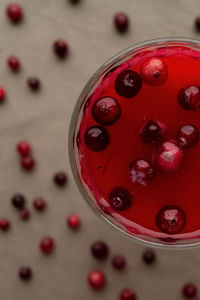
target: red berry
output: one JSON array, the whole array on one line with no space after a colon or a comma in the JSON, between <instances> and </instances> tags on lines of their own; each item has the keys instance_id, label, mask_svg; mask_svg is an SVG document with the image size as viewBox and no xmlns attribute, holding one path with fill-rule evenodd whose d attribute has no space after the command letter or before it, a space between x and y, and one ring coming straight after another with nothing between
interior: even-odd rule
<instances>
[{"instance_id":1,"label":"red berry","mask_svg":"<svg viewBox=\"0 0 200 300\"><path fill-rule=\"evenodd\" d=\"M109 144L110 140L110 136L108 132L104 127L100 126L93 126L89 128L88 129L85 133L85 143L88 148L92 151L99 152L104 150Z\"/></svg>"},{"instance_id":2,"label":"red berry","mask_svg":"<svg viewBox=\"0 0 200 300\"><path fill-rule=\"evenodd\" d=\"M30 217L30 213L28 209L23 209L19 211L21 212L20 213L21 219L26 220L28 220Z\"/></svg>"},{"instance_id":3,"label":"red berry","mask_svg":"<svg viewBox=\"0 0 200 300\"><path fill-rule=\"evenodd\" d=\"M80 227L80 220L79 216L75 214L71 214L68 218L67 221L68 225L71 229L76 230Z\"/></svg>"},{"instance_id":4,"label":"red berry","mask_svg":"<svg viewBox=\"0 0 200 300\"><path fill-rule=\"evenodd\" d=\"M197 288L194 284L190 283L186 284L183 287L182 291L183 295L187 298L195 298L195 297L197 294L198 293Z\"/></svg>"},{"instance_id":5,"label":"red berry","mask_svg":"<svg viewBox=\"0 0 200 300\"><path fill-rule=\"evenodd\" d=\"M35 198L33 202L33 204L34 208L38 211L44 211L46 207L46 202L43 198L39 197L37 198Z\"/></svg>"},{"instance_id":6,"label":"red berry","mask_svg":"<svg viewBox=\"0 0 200 300\"><path fill-rule=\"evenodd\" d=\"M10 221L6 218L1 218L0 221L0 229L3 231L7 231L10 227Z\"/></svg>"},{"instance_id":7,"label":"red berry","mask_svg":"<svg viewBox=\"0 0 200 300\"><path fill-rule=\"evenodd\" d=\"M149 249L144 252L143 253L142 257L144 262L149 265L153 263L155 260L155 252Z\"/></svg>"},{"instance_id":8,"label":"red berry","mask_svg":"<svg viewBox=\"0 0 200 300\"><path fill-rule=\"evenodd\" d=\"M182 88L179 92L178 97L178 101L181 107L186 110L196 110L200 108L200 86L187 86L189 87Z\"/></svg>"},{"instance_id":9,"label":"red berry","mask_svg":"<svg viewBox=\"0 0 200 300\"><path fill-rule=\"evenodd\" d=\"M17 149L18 153L22 156L27 156L29 155L31 151L31 147L29 143L26 141L22 141L17 144Z\"/></svg>"},{"instance_id":10,"label":"red berry","mask_svg":"<svg viewBox=\"0 0 200 300\"><path fill-rule=\"evenodd\" d=\"M7 60L8 65L12 71L17 72L20 70L21 66L20 60L15 56L12 56L8 58L8 62Z\"/></svg>"},{"instance_id":11,"label":"red berry","mask_svg":"<svg viewBox=\"0 0 200 300\"><path fill-rule=\"evenodd\" d=\"M109 197L109 202L112 208L118 211L122 211L127 209L131 206L132 202L132 196L129 191L125 189L120 187L116 187L110 192Z\"/></svg>"},{"instance_id":12,"label":"red berry","mask_svg":"<svg viewBox=\"0 0 200 300\"><path fill-rule=\"evenodd\" d=\"M131 289L127 288L125 289L123 289L120 294L120 300L134 300L136 299L136 295Z\"/></svg>"},{"instance_id":13,"label":"red berry","mask_svg":"<svg viewBox=\"0 0 200 300\"><path fill-rule=\"evenodd\" d=\"M146 143L152 144L156 143L161 142L164 137L166 129L166 126L160 122L158 122L160 121L150 120L144 124L141 130L141 134L142 140Z\"/></svg>"},{"instance_id":14,"label":"red berry","mask_svg":"<svg viewBox=\"0 0 200 300\"><path fill-rule=\"evenodd\" d=\"M199 137L199 132L197 128L195 126L191 125L184 125L178 130L177 134L177 138L176 138L178 143L180 147L184 147L185 148L195 146L197 144Z\"/></svg>"},{"instance_id":15,"label":"red berry","mask_svg":"<svg viewBox=\"0 0 200 300\"><path fill-rule=\"evenodd\" d=\"M59 39L54 42L53 47L54 51L58 58L59 57L60 59L64 59L68 53L69 49L68 45L65 40L61 39Z\"/></svg>"},{"instance_id":16,"label":"red berry","mask_svg":"<svg viewBox=\"0 0 200 300\"><path fill-rule=\"evenodd\" d=\"M0 87L0 103L4 102L4 101L6 97L6 93L3 87Z\"/></svg>"},{"instance_id":17,"label":"red berry","mask_svg":"<svg viewBox=\"0 0 200 300\"><path fill-rule=\"evenodd\" d=\"M70 0L68 1L72 4L77 4L81 1L79 0Z\"/></svg>"},{"instance_id":18,"label":"red berry","mask_svg":"<svg viewBox=\"0 0 200 300\"><path fill-rule=\"evenodd\" d=\"M27 171L31 171L35 166L35 161L33 157L29 155L29 156L22 157L21 161L21 165L23 169Z\"/></svg>"},{"instance_id":19,"label":"red berry","mask_svg":"<svg viewBox=\"0 0 200 300\"><path fill-rule=\"evenodd\" d=\"M91 271L88 276L88 282L91 288L92 288L96 290L102 289L105 286L106 280L105 276L103 272L99 270L93 270L95 271Z\"/></svg>"},{"instance_id":20,"label":"red berry","mask_svg":"<svg viewBox=\"0 0 200 300\"><path fill-rule=\"evenodd\" d=\"M120 255L115 255L112 259L112 265L115 269L121 271L119 270L123 270L126 266L126 260L124 256Z\"/></svg>"},{"instance_id":21,"label":"red berry","mask_svg":"<svg viewBox=\"0 0 200 300\"><path fill-rule=\"evenodd\" d=\"M42 239L40 243L40 248L43 253L48 254L52 253L52 250L53 252L55 246L53 238L49 237L46 237Z\"/></svg>"},{"instance_id":22,"label":"red berry","mask_svg":"<svg viewBox=\"0 0 200 300\"><path fill-rule=\"evenodd\" d=\"M131 181L135 183L137 183L144 186L147 185L148 181L152 179L152 178L155 174L155 171L153 167L148 161L144 160L137 160L131 165L130 169L130 173Z\"/></svg>"},{"instance_id":23,"label":"red berry","mask_svg":"<svg viewBox=\"0 0 200 300\"><path fill-rule=\"evenodd\" d=\"M142 80L139 74L133 70L127 69L128 70L123 70L117 77L115 81L115 89L118 95L122 97L128 98L132 98L136 96L139 92L142 86Z\"/></svg>"},{"instance_id":24,"label":"red berry","mask_svg":"<svg viewBox=\"0 0 200 300\"><path fill-rule=\"evenodd\" d=\"M54 178L53 178L56 185L60 187L62 187L66 185L67 181L67 176L65 172L61 171L59 172L57 172L54 176Z\"/></svg>"},{"instance_id":25,"label":"red berry","mask_svg":"<svg viewBox=\"0 0 200 300\"><path fill-rule=\"evenodd\" d=\"M121 13L117 13L114 17L114 23L117 30L121 33L123 33L127 31L129 26L129 19L127 15L127 14L120 12Z\"/></svg>"},{"instance_id":26,"label":"red berry","mask_svg":"<svg viewBox=\"0 0 200 300\"><path fill-rule=\"evenodd\" d=\"M168 69L166 63L160 58L149 58L148 60L143 63L141 70L141 75L143 80L147 83L154 86L163 84L167 79L168 77Z\"/></svg>"},{"instance_id":27,"label":"red berry","mask_svg":"<svg viewBox=\"0 0 200 300\"><path fill-rule=\"evenodd\" d=\"M27 267L21 267L18 274L21 279L25 281L26 281L30 280L32 276L32 272L31 268Z\"/></svg>"},{"instance_id":28,"label":"red berry","mask_svg":"<svg viewBox=\"0 0 200 300\"><path fill-rule=\"evenodd\" d=\"M22 7L18 4L10 4L7 6L7 10L6 10L8 18L14 23L18 23L22 20L23 14Z\"/></svg>"},{"instance_id":29,"label":"red berry","mask_svg":"<svg viewBox=\"0 0 200 300\"><path fill-rule=\"evenodd\" d=\"M40 89L41 83L40 85L40 80L36 77L29 77L27 81L27 83L31 90L36 91L38 91Z\"/></svg>"},{"instance_id":30,"label":"red berry","mask_svg":"<svg viewBox=\"0 0 200 300\"><path fill-rule=\"evenodd\" d=\"M12 204L13 206L19 210L23 209L25 207L26 201L26 197L25 199L24 195L20 194L15 194L14 196L13 194L12 200L11 198Z\"/></svg>"},{"instance_id":31,"label":"red berry","mask_svg":"<svg viewBox=\"0 0 200 300\"><path fill-rule=\"evenodd\" d=\"M91 252L94 257L99 260L103 260L104 259L108 256L109 252L109 249L106 243L101 241L96 241L98 242L94 242L91 246Z\"/></svg>"},{"instance_id":32,"label":"red berry","mask_svg":"<svg viewBox=\"0 0 200 300\"><path fill-rule=\"evenodd\" d=\"M195 20L195 27L197 32L200 32L200 17L197 17Z\"/></svg>"}]
</instances>

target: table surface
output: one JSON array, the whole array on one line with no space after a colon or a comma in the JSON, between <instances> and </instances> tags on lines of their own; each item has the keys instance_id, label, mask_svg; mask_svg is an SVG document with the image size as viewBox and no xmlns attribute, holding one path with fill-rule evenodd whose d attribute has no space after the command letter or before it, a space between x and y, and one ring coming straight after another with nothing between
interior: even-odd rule
<instances>
[{"instance_id":1,"label":"table surface","mask_svg":"<svg viewBox=\"0 0 200 300\"><path fill-rule=\"evenodd\" d=\"M9 217L13 225L9 233L0 233L0 299L5 300L60 300L69 299L73 300L118 299L119 291L125 287L133 288L138 295L138 299L182 300L180 289L185 282L191 281L197 284L200 274L200 254L198 249L183 251L157 251L157 262L151 267L144 266L140 255L145 248L121 236L98 218L89 208L81 197L72 177L67 152L67 133L73 108L80 93L86 82L94 71L111 56L134 43L153 38L178 36L199 38L193 27L194 20L200 10L200 2L196 0L139 0L82 0L81 4L76 6L70 5L67 0L18 0L25 10L25 21L16 27L10 24L5 15L5 7L10 1L0 0L0 31L1 35L0 46L0 85L4 85L8 93L7 102L0 107L0 134L1 144L0 167L0 216ZM109 259L102 263L97 262L90 254L89 248L92 242L101 239L109 243L111 254L121 253L126 256L128 263L127 270L122 273L113 270ZM16 143L23 138L31 141L38 166L32 174L27 174L21 171L15 148ZM30 220L26 222L21 221L15 209L11 207L10 198L17 191L25 194L32 214ZM88 287L86 279L89 271L95 267L106 272L108 284L102 292L94 292ZM112 22L113 16L117 11L123 11L129 14L131 22L130 30L126 35L120 35L115 32ZM59 37L66 39L70 47L70 56L62 62L57 60L52 51L52 42ZM44 257L38 249L39 242L46 234L55 237L56 249L52 255ZM69 182L65 189L57 189L52 181L53 174L60 169L66 170L69 175ZM23 69L19 74L12 74L6 65L6 58L13 53L22 59ZM76 233L70 231L66 225L66 217L73 212L80 214L82 221L82 229ZM28 283L21 282L17 276L18 270L21 265L28 265L32 267L34 274L33 280ZM48 210L43 214L39 214L32 209L32 199L37 196L44 196L48 202ZM31 93L26 84L26 78L31 75L36 75L41 79L42 88L40 93Z\"/></svg>"}]
</instances>

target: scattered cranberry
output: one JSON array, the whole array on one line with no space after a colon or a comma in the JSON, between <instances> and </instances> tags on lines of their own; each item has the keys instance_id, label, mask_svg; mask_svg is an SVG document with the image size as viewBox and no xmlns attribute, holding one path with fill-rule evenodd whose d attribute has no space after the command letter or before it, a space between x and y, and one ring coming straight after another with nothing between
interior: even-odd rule
<instances>
[{"instance_id":1,"label":"scattered cranberry","mask_svg":"<svg viewBox=\"0 0 200 300\"><path fill-rule=\"evenodd\" d=\"M157 148L153 156L153 160L156 167L161 171L165 173L175 172L176 171L180 168L183 161L183 152L182 150L175 142L171 141L167 141L163 143L162 143L160 147Z\"/></svg>"},{"instance_id":2,"label":"scattered cranberry","mask_svg":"<svg viewBox=\"0 0 200 300\"><path fill-rule=\"evenodd\" d=\"M28 209L23 209L21 210L20 211L20 215L21 219L26 220L28 220L30 217L30 213Z\"/></svg>"},{"instance_id":3,"label":"scattered cranberry","mask_svg":"<svg viewBox=\"0 0 200 300\"><path fill-rule=\"evenodd\" d=\"M114 23L117 30L121 33L122 33L126 32L129 26L129 19L127 15L127 14L120 12L121 13L117 13L114 17Z\"/></svg>"},{"instance_id":4,"label":"scattered cranberry","mask_svg":"<svg viewBox=\"0 0 200 300\"><path fill-rule=\"evenodd\" d=\"M199 31L200 33L200 17L197 17L195 21L195 27L198 33Z\"/></svg>"},{"instance_id":5,"label":"scattered cranberry","mask_svg":"<svg viewBox=\"0 0 200 300\"><path fill-rule=\"evenodd\" d=\"M35 161L33 157L29 155L29 156L22 157L21 161L21 165L24 170L29 171L33 170L33 169L35 166Z\"/></svg>"},{"instance_id":6,"label":"scattered cranberry","mask_svg":"<svg viewBox=\"0 0 200 300\"><path fill-rule=\"evenodd\" d=\"M183 286L182 292L183 294L186 298L195 298L195 297L197 294L197 288L194 284L190 283L186 284Z\"/></svg>"},{"instance_id":7,"label":"scattered cranberry","mask_svg":"<svg viewBox=\"0 0 200 300\"><path fill-rule=\"evenodd\" d=\"M33 204L34 208L38 211L44 211L46 207L46 202L43 198L39 197L37 198L35 198L33 202Z\"/></svg>"},{"instance_id":8,"label":"scattered cranberry","mask_svg":"<svg viewBox=\"0 0 200 300\"><path fill-rule=\"evenodd\" d=\"M59 171L61 172L57 172L54 176L54 181L57 186L62 187L66 185L67 181L67 176L65 172Z\"/></svg>"},{"instance_id":9,"label":"scattered cranberry","mask_svg":"<svg viewBox=\"0 0 200 300\"><path fill-rule=\"evenodd\" d=\"M81 1L79 0L70 0L68 1L72 4L77 4Z\"/></svg>"},{"instance_id":10,"label":"scattered cranberry","mask_svg":"<svg viewBox=\"0 0 200 300\"><path fill-rule=\"evenodd\" d=\"M110 192L109 197L109 202L112 208L116 210L121 211L128 209L131 206L132 202L132 196L129 192L129 191L125 189L120 187L116 187Z\"/></svg>"},{"instance_id":11,"label":"scattered cranberry","mask_svg":"<svg viewBox=\"0 0 200 300\"><path fill-rule=\"evenodd\" d=\"M148 58L143 64L141 70L141 75L143 80L147 83L151 85L160 85L164 83L167 79L168 75L168 69L166 63L160 58Z\"/></svg>"},{"instance_id":12,"label":"scattered cranberry","mask_svg":"<svg viewBox=\"0 0 200 300\"><path fill-rule=\"evenodd\" d=\"M80 220L79 216L75 214L71 214L68 218L67 221L68 225L71 229L76 230L80 227Z\"/></svg>"},{"instance_id":13,"label":"scattered cranberry","mask_svg":"<svg viewBox=\"0 0 200 300\"><path fill-rule=\"evenodd\" d=\"M198 86L188 86L190 87L182 88L179 92L178 97L178 101L179 103L182 107L183 108L187 110L195 110L199 108L200 108L200 87Z\"/></svg>"},{"instance_id":14,"label":"scattered cranberry","mask_svg":"<svg viewBox=\"0 0 200 300\"><path fill-rule=\"evenodd\" d=\"M150 121L146 122L142 128L141 132L141 136L144 142L151 144L158 142L159 142L163 139L166 129L164 125L157 121L152 120L148 120Z\"/></svg>"},{"instance_id":15,"label":"scattered cranberry","mask_svg":"<svg viewBox=\"0 0 200 300\"><path fill-rule=\"evenodd\" d=\"M16 208L20 210L24 208L26 203L26 199L25 199L24 195L20 194L17 194L13 195L13 196L11 200L12 201L12 205Z\"/></svg>"},{"instance_id":16,"label":"scattered cranberry","mask_svg":"<svg viewBox=\"0 0 200 300\"><path fill-rule=\"evenodd\" d=\"M40 89L41 83L40 85L40 80L36 77L29 77L27 81L27 83L31 90L32 89L34 91L38 91Z\"/></svg>"},{"instance_id":17,"label":"scattered cranberry","mask_svg":"<svg viewBox=\"0 0 200 300\"><path fill-rule=\"evenodd\" d=\"M92 288L96 290L102 289L105 286L106 280L105 276L103 272L99 270L93 270L95 271L91 271L88 276L88 282L91 288Z\"/></svg>"},{"instance_id":18,"label":"scattered cranberry","mask_svg":"<svg viewBox=\"0 0 200 300\"><path fill-rule=\"evenodd\" d=\"M53 252L55 246L54 241L51 237L46 237L42 239L40 243L40 248L43 253L48 254L52 253L52 250Z\"/></svg>"},{"instance_id":19,"label":"scattered cranberry","mask_svg":"<svg viewBox=\"0 0 200 300\"><path fill-rule=\"evenodd\" d=\"M20 268L20 269L18 274L21 279L25 281L27 281L31 279L32 277L32 272L31 268L27 267L24 267Z\"/></svg>"},{"instance_id":20,"label":"scattered cranberry","mask_svg":"<svg viewBox=\"0 0 200 300\"><path fill-rule=\"evenodd\" d=\"M69 50L68 45L65 40L59 39L60 40L56 40L53 45L54 51L57 56L61 59L64 59L68 53Z\"/></svg>"},{"instance_id":21,"label":"scattered cranberry","mask_svg":"<svg viewBox=\"0 0 200 300\"><path fill-rule=\"evenodd\" d=\"M94 104L92 111L93 115L93 116L96 121L102 125L111 125L116 122L119 118L121 114L121 108L118 102L114 99L110 97L105 97L100 99Z\"/></svg>"},{"instance_id":22,"label":"scattered cranberry","mask_svg":"<svg viewBox=\"0 0 200 300\"><path fill-rule=\"evenodd\" d=\"M3 231L7 231L10 227L10 221L6 218L1 218L0 221L0 229Z\"/></svg>"},{"instance_id":23,"label":"scattered cranberry","mask_svg":"<svg viewBox=\"0 0 200 300\"><path fill-rule=\"evenodd\" d=\"M142 81L140 75L134 71L128 69L123 71L117 76L117 77L115 81L115 89L118 95L119 95L126 98L131 98L137 95L139 92L142 86Z\"/></svg>"},{"instance_id":24,"label":"scattered cranberry","mask_svg":"<svg viewBox=\"0 0 200 300\"><path fill-rule=\"evenodd\" d=\"M6 10L8 18L14 23L18 23L22 20L23 14L22 7L18 4L10 4L7 6L7 10Z\"/></svg>"},{"instance_id":25,"label":"scattered cranberry","mask_svg":"<svg viewBox=\"0 0 200 300\"><path fill-rule=\"evenodd\" d=\"M120 294L120 300L135 300L136 298L136 296L134 292L130 289L126 288L127 289L122 290Z\"/></svg>"},{"instance_id":26,"label":"scattered cranberry","mask_svg":"<svg viewBox=\"0 0 200 300\"><path fill-rule=\"evenodd\" d=\"M108 256L109 252L108 246L107 246L105 242L99 241L95 242L91 245L91 252L94 257L99 260L103 260L104 259Z\"/></svg>"},{"instance_id":27,"label":"scattered cranberry","mask_svg":"<svg viewBox=\"0 0 200 300\"><path fill-rule=\"evenodd\" d=\"M20 155L24 157L29 155L31 151L31 147L29 143L26 141L22 141L18 143L17 146L17 150Z\"/></svg>"},{"instance_id":28,"label":"scattered cranberry","mask_svg":"<svg viewBox=\"0 0 200 300\"><path fill-rule=\"evenodd\" d=\"M174 205L167 205L169 206L164 206L158 213L156 219L156 223L159 229L165 233L170 234L176 234L180 232L184 227L186 223L186 216L184 212L181 208Z\"/></svg>"},{"instance_id":29,"label":"scattered cranberry","mask_svg":"<svg viewBox=\"0 0 200 300\"><path fill-rule=\"evenodd\" d=\"M199 137L199 132L197 128L195 126L191 125L184 125L178 130L177 135L177 140L180 147L191 147L197 144Z\"/></svg>"},{"instance_id":30,"label":"scattered cranberry","mask_svg":"<svg viewBox=\"0 0 200 300\"><path fill-rule=\"evenodd\" d=\"M12 56L8 58L8 62L7 60L8 65L12 71L17 72L20 70L21 66L20 60L15 56Z\"/></svg>"},{"instance_id":31,"label":"scattered cranberry","mask_svg":"<svg viewBox=\"0 0 200 300\"><path fill-rule=\"evenodd\" d=\"M148 161L144 160L137 160L131 165L130 169L130 173L131 181L145 186L150 179L155 175L155 171L153 167Z\"/></svg>"},{"instance_id":32,"label":"scattered cranberry","mask_svg":"<svg viewBox=\"0 0 200 300\"><path fill-rule=\"evenodd\" d=\"M108 132L104 127L100 126L92 126L86 131L85 136L85 143L90 150L98 152L104 150L108 145L110 141L110 137Z\"/></svg>"},{"instance_id":33,"label":"scattered cranberry","mask_svg":"<svg viewBox=\"0 0 200 300\"><path fill-rule=\"evenodd\" d=\"M124 256L120 255L115 255L112 259L112 265L115 269L119 270L123 270L126 266L126 260Z\"/></svg>"},{"instance_id":34,"label":"scattered cranberry","mask_svg":"<svg viewBox=\"0 0 200 300\"><path fill-rule=\"evenodd\" d=\"M155 259L155 252L149 249L145 251L142 256L144 262L149 265L153 263L154 263Z\"/></svg>"},{"instance_id":35,"label":"scattered cranberry","mask_svg":"<svg viewBox=\"0 0 200 300\"><path fill-rule=\"evenodd\" d=\"M0 103L3 103L6 97L6 93L3 87L0 87Z\"/></svg>"}]
</instances>

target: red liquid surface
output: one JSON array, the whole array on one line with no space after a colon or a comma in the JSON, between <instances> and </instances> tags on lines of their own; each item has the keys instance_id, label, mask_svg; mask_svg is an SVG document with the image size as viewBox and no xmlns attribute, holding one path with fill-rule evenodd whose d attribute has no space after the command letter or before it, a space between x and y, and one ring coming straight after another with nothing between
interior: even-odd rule
<instances>
[{"instance_id":1,"label":"red liquid surface","mask_svg":"<svg viewBox=\"0 0 200 300\"><path fill-rule=\"evenodd\" d=\"M168 236L160 230L156 224L156 216L162 207L168 205L178 205L186 214L186 224L179 234L182 239L200 236L199 232L193 233L200 230L200 141L193 147L184 150L184 159L180 169L172 173L165 173L159 172L144 186L132 182L130 178L130 164L137 159L143 159L151 162L156 145L148 144L142 140L140 132L145 122L149 120L157 120L166 124L166 140L175 140L178 128L187 124L195 125L200 131L200 109L193 111L183 109L178 102L178 94L180 89L191 85L200 85L200 53L183 46L175 46L169 48L167 47L141 53L133 57L105 76L90 98L82 117L79 130L78 158L80 167L80 174L84 183L89 189L99 207L105 206L108 213L132 233L140 233L159 238ZM142 81L142 88L136 96L130 99L119 96L115 90L115 79L120 72L128 68L133 70L140 74L142 62L151 57L162 57L168 68L168 79L162 84L156 87ZM84 141L84 135L88 128L95 125L99 125L92 116L92 107L97 100L106 96L112 97L117 100L121 107L121 117L113 124L105 127L110 135L110 144L102 151L96 152L89 150ZM116 211L110 207L108 196L112 189L119 186L125 188L133 195L133 201L131 207L123 211Z\"/></svg>"}]
</instances>

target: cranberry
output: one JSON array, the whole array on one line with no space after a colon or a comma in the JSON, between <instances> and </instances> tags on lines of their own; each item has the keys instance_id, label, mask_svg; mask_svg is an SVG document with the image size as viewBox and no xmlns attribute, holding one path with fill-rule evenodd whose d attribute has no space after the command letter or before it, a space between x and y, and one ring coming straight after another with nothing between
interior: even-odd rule
<instances>
[{"instance_id":1,"label":"cranberry","mask_svg":"<svg viewBox=\"0 0 200 300\"><path fill-rule=\"evenodd\" d=\"M65 172L61 171L59 172L57 172L54 176L54 178L53 178L56 185L60 187L62 187L66 185L67 181L67 176Z\"/></svg>"},{"instance_id":2,"label":"cranberry","mask_svg":"<svg viewBox=\"0 0 200 300\"><path fill-rule=\"evenodd\" d=\"M0 103L4 102L4 101L6 97L6 93L3 87L0 87Z\"/></svg>"},{"instance_id":3,"label":"cranberry","mask_svg":"<svg viewBox=\"0 0 200 300\"><path fill-rule=\"evenodd\" d=\"M55 41L53 45L54 51L58 58L59 57L60 59L64 59L68 53L68 45L65 40L61 39L59 39Z\"/></svg>"},{"instance_id":4,"label":"cranberry","mask_svg":"<svg viewBox=\"0 0 200 300\"><path fill-rule=\"evenodd\" d=\"M122 290L120 294L120 300L135 300L136 298L136 296L134 292L130 289L126 288L127 289Z\"/></svg>"},{"instance_id":5,"label":"cranberry","mask_svg":"<svg viewBox=\"0 0 200 300\"><path fill-rule=\"evenodd\" d=\"M161 209L158 213L156 219L156 223L159 229L165 233L170 234L176 234L180 232L184 227L186 223L186 216L184 212L180 207L173 205L168 205L161 208Z\"/></svg>"},{"instance_id":6,"label":"cranberry","mask_svg":"<svg viewBox=\"0 0 200 300\"><path fill-rule=\"evenodd\" d=\"M146 122L142 128L141 132L141 136L144 142L151 144L158 142L159 142L163 139L165 132L166 129L164 125L157 121L153 120L148 120L150 121Z\"/></svg>"},{"instance_id":7,"label":"cranberry","mask_svg":"<svg viewBox=\"0 0 200 300\"><path fill-rule=\"evenodd\" d=\"M11 198L12 204L13 206L20 210L24 208L26 203L26 199L25 199L24 195L20 194L15 194L14 196L13 194L12 200Z\"/></svg>"},{"instance_id":8,"label":"cranberry","mask_svg":"<svg viewBox=\"0 0 200 300\"><path fill-rule=\"evenodd\" d=\"M29 156L22 157L21 161L21 165L24 170L29 171L33 170L33 169L35 166L35 161L33 157L29 155Z\"/></svg>"},{"instance_id":9,"label":"cranberry","mask_svg":"<svg viewBox=\"0 0 200 300\"><path fill-rule=\"evenodd\" d=\"M132 202L132 196L129 192L129 191L125 189L120 187L116 187L110 192L109 197L109 201L112 208L116 210L121 211L128 209L131 206Z\"/></svg>"},{"instance_id":10,"label":"cranberry","mask_svg":"<svg viewBox=\"0 0 200 300\"><path fill-rule=\"evenodd\" d=\"M189 284L185 284L183 287L182 291L183 295L187 298L195 298L195 297L197 294L197 287L192 283L187 283Z\"/></svg>"},{"instance_id":11,"label":"cranberry","mask_svg":"<svg viewBox=\"0 0 200 300\"><path fill-rule=\"evenodd\" d=\"M183 108L187 110L195 110L199 108L200 108L200 86L187 86L189 87L182 88L179 92L178 97L178 101L179 103L182 107Z\"/></svg>"},{"instance_id":12,"label":"cranberry","mask_svg":"<svg viewBox=\"0 0 200 300\"><path fill-rule=\"evenodd\" d=\"M7 10L6 10L8 18L14 23L18 23L22 20L23 14L22 7L18 4L10 4L7 6Z\"/></svg>"},{"instance_id":13,"label":"cranberry","mask_svg":"<svg viewBox=\"0 0 200 300\"><path fill-rule=\"evenodd\" d=\"M155 175L155 171L153 167L148 161L144 160L137 160L131 165L130 170L130 175L132 182L140 184L145 186L150 179Z\"/></svg>"},{"instance_id":14,"label":"cranberry","mask_svg":"<svg viewBox=\"0 0 200 300\"><path fill-rule=\"evenodd\" d=\"M77 4L81 1L79 0L70 0L68 1L72 4Z\"/></svg>"},{"instance_id":15,"label":"cranberry","mask_svg":"<svg viewBox=\"0 0 200 300\"><path fill-rule=\"evenodd\" d=\"M32 277L32 272L31 268L30 268L26 266L21 268L20 269L18 274L21 279L25 281L27 281L31 279Z\"/></svg>"},{"instance_id":16,"label":"cranberry","mask_svg":"<svg viewBox=\"0 0 200 300\"><path fill-rule=\"evenodd\" d=\"M33 204L34 208L38 211L44 211L46 207L46 202L43 198L39 197L37 198L35 198L33 202Z\"/></svg>"},{"instance_id":17,"label":"cranberry","mask_svg":"<svg viewBox=\"0 0 200 300\"><path fill-rule=\"evenodd\" d=\"M111 125L116 122L119 118L121 114L121 108L118 102L114 99L110 97L105 97L100 99L94 104L92 111L93 115L93 116L96 121L102 125Z\"/></svg>"},{"instance_id":18,"label":"cranberry","mask_svg":"<svg viewBox=\"0 0 200 300\"><path fill-rule=\"evenodd\" d=\"M115 255L112 259L112 265L115 269L119 270L123 270L126 266L126 260L124 256L120 255Z\"/></svg>"},{"instance_id":19,"label":"cranberry","mask_svg":"<svg viewBox=\"0 0 200 300\"><path fill-rule=\"evenodd\" d=\"M40 248L43 253L48 254L52 253L52 250L53 252L55 246L54 241L51 237L46 237L42 239L40 243Z\"/></svg>"},{"instance_id":20,"label":"cranberry","mask_svg":"<svg viewBox=\"0 0 200 300\"><path fill-rule=\"evenodd\" d=\"M190 147L194 146L198 142L199 136L199 132L197 128L195 126L191 125L184 125L178 130L177 135L177 140L180 147Z\"/></svg>"},{"instance_id":21,"label":"cranberry","mask_svg":"<svg viewBox=\"0 0 200 300\"><path fill-rule=\"evenodd\" d=\"M20 70L21 66L20 60L15 56L12 56L8 58L8 62L7 60L8 65L12 71L17 72Z\"/></svg>"},{"instance_id":22,"label":"cranberry","mask_svg":"<svg viewBox=\"0 0 200 300\"><path fill-rule=\"evenodd\" d=\"M100 126L92 126L86 131L85 136L85 143L90 150L98 152L104 150L108 145L110 141L110 137L108 132L104 127Z\"/></svg>"},{"instance_id":23,"label":"cranberry","mask_svg":"<svg viewBox=\"0 0 200 300\"><path fill-rule=\"evenodd\" d=\"M31 90L32 89L34 91L38 91L40 89L41 83L40 85L40 80L36 77L29 77L27 81L27 83Z\"/></svg>"},{"instance_id":24,"label":"cranberry","mask_svg":"<svg viewBox=\"0 0 200 300\"><path fill-rule=\"evenodd\" d=\"M108 247L105 242L99 241L95 242L94 242L91 247L91 252L94 257L99 260L105 259L108 255L109 253L109 251Z\"/></svg>"},{"instance_id":25,"label":"cranberry","mask_svg":"<svg viewBox=\"0 0 200 300\"><path fill-rule=\"evenodd\" d=\"M197 17L195 21L195 27L198 32L200 32L200 17Z\"/></svg>"},{"instance_id":26,"label":"cranberry","mask_svg":"<svg viewBox=\"0 0 200 300\"><path fill-rule=\"evenodd\" d=\"M183 152L182 150L175 142L171 141L167 141L161 144L156 150L153 156L153 160L156 167L161 171L165 173L175 172L176 171L180 168L183 161Z\"/></svg>"},{"instance_id":27,"label":"cranberry","mask_svg":"<svg viewBox=\"0 0 200 300\"><path fill-rule=\"evenodd\" d=\"M122 33L126 32L129 26L129 20L128 16L124 13L120 12L121 13L117 13L114 17L114 23L117 30L121 33Z\"/></svg>"},{"instance_id":28,"label":"cranberry","mask_svg":"<svg viewBox=\"0 0 200 300\"><path fill-rule=\"evenodd\" d=\"M155 260L155 252L149 249L145 251L142 256L144 262L149 265L153 263Z\"/></svg>"},{"instance_id":29,"label":"cranberry","mask_svg":"<svg viewBox=\"0 0 200 300\"><path fill-rule=\"evenodd\" d=\"M24 156L28 156L29 155L31 151L31 147L29 143L26 141L22 141L18 143L17 146L17 150L20 155L24 157Z\"/></svg>"},{"instance_id":30,"label":"cranberry","mask_svg":"<svg viewBox=\"0 0 200 300\"><path fill-rule=\"evenodd\" d=\"M154 86L160 85L164 83L167 79L168 75L168 69L166 63L160 58L148 58L143 64L141 68L141 75L143 80L147 83Z\"/></svg>"},{"instance_id":31,"label":"cranberry","mask_svg":"<svg viewBox=\"0 0 200 300\"><path fill-rule=\"evenodd\" d=\"M28 220L30 218L30 214L29 210L25 209L21 209L23 210L20 210L20 213L21 219L26 220Z\"/></svg>"},{"instance_id":32,"label":"cranberry","mask_svg":"<svg viewBox=\"0 0 200 300\"><path fill-rule=\"evenodd\" d=\"M0 221L0 229L3 231L7 231L10 227L10 221L6 218L1 218Z\"/></svg>"},{"instance_id":33,"label":"cranberry","mask_svg":"<svg viewBox=\"0 0 200 300\"><path fill-rule=\"evenodd\" d=\"M80 227L80 220L79 216L75 214L71 214L68 218L67 221L68 225L71 229L76 230Z\"/></svg>"},{"instance_id":34,"label":"cranberry","mask_svg":"<svg viewBox=\"0 0 200 300\"><path fill-rule=\"evenodd\" d=\"M106 280L105 276L103 272L99 270L93 270L95 271L91 271L88 276L88 282L91 288L92 288L96 290L102 289L105 286Z\"/></svg>"},{"instance_id":35,"label":"cranberry","mask_svg":"<svg viewBox=\"0 0 200 300\"><path fill-rule=\"evenodd\" d=\"M126 98L131 98L137 95L139 92L142 86L142 81L140 75L134 71L128 69L123 71L117 76L117 77L115 81L115 89L118 95L119 95Z\"/></svg>"}]
</instances>

